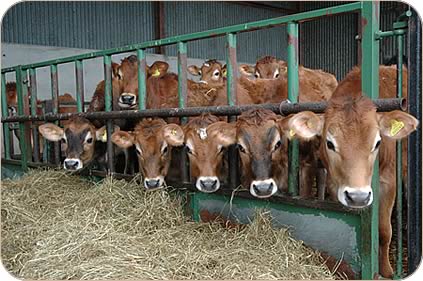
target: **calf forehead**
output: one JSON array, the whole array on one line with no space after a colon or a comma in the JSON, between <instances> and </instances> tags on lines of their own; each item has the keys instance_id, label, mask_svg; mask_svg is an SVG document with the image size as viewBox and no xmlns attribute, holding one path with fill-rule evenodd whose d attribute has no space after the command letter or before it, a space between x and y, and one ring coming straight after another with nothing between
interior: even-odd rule
<instances>
[{"instance_id":1,"label":"calf forehead","mask_svg":"<svg viewBox=\"0 0 423 281\"><path fill-rule=\"evenodd\" d=\"M93 131L95 130L93 125L86 119L77 117L77 118L70 118L68 124L64 127L65 131L71 133L75 135L78 135L85 131Z\"/></svg>"},{"instance_id":2,"label":"calf forehead","mask_svg":"<svg viewBox=\"0 0 423 281\"><path fill-rule=\"evenodd\" d=\"M276 122L272 120L268 120L263 122L259 125L251 124L242 124L238 128L238 139L248 145L249 145L252 150L260 151L269 147L270 143L272 143L275 137L279 134L278 130L276 126Z\"/></svg>"}]
</instances>

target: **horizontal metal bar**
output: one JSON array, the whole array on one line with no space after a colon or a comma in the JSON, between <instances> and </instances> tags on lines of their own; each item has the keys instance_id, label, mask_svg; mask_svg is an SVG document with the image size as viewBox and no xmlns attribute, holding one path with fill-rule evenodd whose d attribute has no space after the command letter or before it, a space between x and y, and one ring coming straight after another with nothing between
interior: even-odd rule
<instances>
[{"instance_id":1,"label":"horizontal metal bar","mask_svg":"<svg viewBox=\"0 0 423 281\"><path fill-rule=\"evenodd\" d=\"M178 43L179 42L185 42L207 38L221 36L223 36L229 33L237 33L261 29L273 27L295 21L298 22L306 21L321 17L328 16L360 10L362 7L362 2L356 2L354 3L304 12L296 14L288 15L269 19L234 25L226 27L218 28L205 31L182 35L156 40L149 41L142 43L129 45L117 48L115 48L73 56L57 59L50 60L38 63L24 65L20 66L23 70L30 68L35 68L48 66L52 64L60 64L72 62L76 60L90 59L102 56L122 53L134 51L138 49L143 49L169 45ZM1 69L2 73L14 71L17 66Z\"/></svg>"},{"instance_id":2,"label":"horizontal metal bar","mask_svg":"<svg viewBox=\"0 0 423 281\"><path fill-rule=\"evenodd\" d=\"M48 113L44 115L34 116L18 116L2 117L1 123L10 122L39 121L47 121L66 120L73 116L84 117L88 119L133 119L151 117L182 117L197 116L203 113L209 113L217 115L239 115L243 112L250 109L256 109L265 108L279 114L286 115L296 113L303 111L312 111L316 113L323 113L327 106L327 102L309 103L289 103L283 102L280 104L260 104L236 106L220 106L200 107L178 108L147 109L142 111L136 110L115 111L107 112L94 112L72 113L54 114ZM385 112L395 110L406 110L406 99L396 99L378 99L373 101L378 111Z\"/></svg>"},{"instance_id":3,"label":"horizontal metal bar","mask_svg":"<svg viewBox=\"0 0 423 281\"><path fill-rule=\"evenodd\" d=\"M403 35L406 33L406 29L395 29L397 30L389 31L377 31L375 35L376 39L380 39L381 38L394 36Z\"/></svg>"}]
</instances>

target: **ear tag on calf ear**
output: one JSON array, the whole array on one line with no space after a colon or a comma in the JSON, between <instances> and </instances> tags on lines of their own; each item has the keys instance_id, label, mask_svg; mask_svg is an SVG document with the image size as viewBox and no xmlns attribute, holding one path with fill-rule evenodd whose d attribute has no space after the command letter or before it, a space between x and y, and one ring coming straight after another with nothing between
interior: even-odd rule
<instances>
[{"instance_id":1,"label":"ear tag on calf ear","mask_svg":"<svg viewBox=\"0 0 423 281\"><path fill-rule=\"evenodd\" d=\"M170 135L176 136L177 132L176 129L172 129L170 133L172 134Z\"/></svg>"},{"instance_id":2,"label":"ear tag on calf ear","mask_svg":"<svg viewBox=\"0 0 423 281\"><path fill-rule=\"evenodd\" d=\"M222 76L225 77L227 76L227 72L225 68L222 72Z\"/></svg>"},{"instance_id":3,"label":"ear tag on calf ear","mask_svg":"<svg viewBox=\"0 0 423 281\"><path fill-rule=\"evenodd\" d=\"M157 69L156 68L152 75L154 77L160 76L160 71Z\"/></svg>"},{"instance_id":4,"label":"ear tag on calf ear","mask_svg":"<svg viewBox=\"0 0 423 281\"><path fill-rule=\"evenodd\" d=\"M290 129L289 134L290 139L291 138L295 136L295 131L292 129Z\"/></svg>"},{"instance_id":5,"label":"ear tag on calf ear","mask_svg":"<svg viewBox=\"0 0 423 281\"><path fill-rule=\"evenodd\" d=\"M315 123L313 121L309 120L308 120L306 124L308 128L313 129L315 129Z\"/></svg>"},{"instance_id":6,"label":"ear tag on calf ear","mask_svg":"<svg viewBox=\"0 0 423 281\"><path fill-rule=\"evenodd\" d=\"M201 128L196 132L198 133L201 140L203 140L207 138L207 133L206 128Z\"/></svg>"},{"instance_id":7,"label":"ear tag on calf ear","mask_svg":"<svg viewBox=\"0 0 423 281\"><path fill-rule=\"evenodd\" d=\"M103 142L107 142L107 130L104 130L103 134L101 136L101 141Z\"/></svg>"},{"instance_id":8,"label":"ear tag on calf ear","mask_svg":"<svg viewBox=\"0 0 423 281\"><path fill-rule=\"evenodd\" d=\"M391 136L393 136L397 135L400 130L405 126L403 121L398 121L394 119L394 120L391 121L391 128L390 132Z\"/></svg>"}]
</instances>

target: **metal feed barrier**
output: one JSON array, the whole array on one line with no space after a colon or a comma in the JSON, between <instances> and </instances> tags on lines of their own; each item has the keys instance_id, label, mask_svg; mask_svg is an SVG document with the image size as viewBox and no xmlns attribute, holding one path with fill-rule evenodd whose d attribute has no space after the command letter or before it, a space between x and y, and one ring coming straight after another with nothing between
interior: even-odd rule
<instances>
[{"instance_id":1,"label":"metal feed barrier","mask_svg":"<svg viewBox=\"0 0 423 281\"><path fill-rule=\"evenodd\" d=\"M38 132L36 124L31 127L31 121L55 121L67 119L75 115L82 116L88 119L107 119L107 139L108 169L113 175L123 177L127 176L114 173L113 160L113 148L111 140L114 119L121 118L164 117L180 117L184 123L185 117L198 115L204 112L229 116L229 121L233 122L240 113L251 108L267 108L279 114L287 114L308 110L320 113L325 109L326 103L297 103L299 89L298 66L298 31L299 23L324 17L348 13L359 13L362 24L361 44L362 52L362 91L375 102L379 111L388 111L396 109L405 109L401 86L397 87L398 99L378 99L379 80L374 78L379 76L379 41L383 38L394 35L397 39L398 53L398 69L402 69L403 41L408 29L409 61L409 98L411 103L408 111L415 116L420 116L421 104L420 89L421 79L421 29L419 19L409 11L399 18L393 27L393 31L380 32L379 27L380 6L378 2L357 2L344 5L215 29L157 40L111 49L37 63L1 69L2 103L2 114L4 154L1 164L26 171L30 167L57 165L60 161L60 148L57 142L52 164L46 162L48 158L44 155L42 164L39 153ZM379 176L378 161L376 161L372 183L375 200L372 206L362 211L348 210L335 203L319 200L306 200L298 198L299 150L298 141L290 141L289 146L289 195L273 197L268 200L257 200L242 192L231 200L231 207L248 208L263 207L270 208L288 220L295 221L300 216L306 220L312 221L318 219L319 223L327 224L334 223L340 226L338 236L349 235L351 243L350 257L346 258L362 279L373 279L378 272L378 257L379 237L378 228L379 186ZM276 104L236 106L237 62L236 50L238 33L247 32L274 27L286 24L288 36L288 98L292 104ZM227 88L228 106L220 106L197 108L186 108L187 94L187 42L209 38L226 35L227 62ZM169 109L146 109L145 50L150 48L176 44L178 49L178 88L179 108ZM408 193L409 197L408 204L408 272L413 271L418 265L421 255L421 184L421 130L410 137L408 160ZM138 81L139 109L128 111L112 111L112 88L111 61L112 55L135 51L138 58ZM105 86L105 112L84 112L84 90L83 61L98 57L103 57ZM70 113L58 114L58 65L66 63L75 63L77 109L79 113ZM403 260L402 237L403 224L402 211L401 143L397 142L397 220L396 278L403 277ZM37 112L37 85L36 70L42 67L50 67L51 81L52 112L39 116ZM202 194L198 192L189 195L194 219L200 220L199 212L211 201L215 206L224 204L231 195L231 190L223 188L218 194ZM18 116L9 116L6 101L6 74L14 72L16 76L18 100ZM13 142L11 140L10 122L19 122L21 160L12 159ZM233 148L229 153L229 188L234 189L237 185L237 151ZM182 182L172 184L177 187L184 187L194 190L189 178L189 166L184 152L183 162L181 166ZM314 247L339 254L343 245L326 245L309 243ZM306 233L299 232L298 236L308 243ZM31 96L30 102L26 83L29 77ZM402 84L402 72L398 70L398 85ZM31 129L33 136L33 150L31 146ZM105 175L97 170L92 174Z\"/></svg>"}]
</instances>

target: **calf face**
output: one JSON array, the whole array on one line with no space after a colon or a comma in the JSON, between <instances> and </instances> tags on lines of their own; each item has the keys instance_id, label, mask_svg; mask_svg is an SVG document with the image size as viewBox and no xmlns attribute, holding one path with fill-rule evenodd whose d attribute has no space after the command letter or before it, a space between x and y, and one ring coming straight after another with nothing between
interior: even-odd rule
<instances>
[{"instance_id":1,"label":"calf face","mask_svg":"<svg viewBox=\"0 0 423 281\"><path fill-rule=\"evenodd\" d=\"M119 66L116 71L117 76L121 83L121 92L118 103L121 108L129 108L131 109L136 107L138 103L138 61L137 56L132 55L122 60ZM146 64L145 74L146 72L146 78L153 77L159 77L166 73L169 67L168 63L161 61L156 61L149 68Z\"/></svg>"},{"instance_id":2,"label":"calf face","mask_svg":"<svg viewBox=\"0 0 423 281\"><path fill-rule=\"evenodd\" d=\"M308 139L317 135L321 136L320 154L324 164L327 169L330 182L328 186L333 199L337 200L344 205L351 208L362 208L370 205L373 200L373 194L371 184L374 162L380 149L386 150L388 143L405 137L417 128L418 122L412 115L399 111L395 111L384 113L377 113L374 105L371 100L365 97L342 97L331 100L323 117L318 116L311 112L300 112L289 120L289 127L296 136L303 139ZM381 157L381 173L389 163L383 163ZM390 153L395 153L393 149Z\"/></svg>"},{"instance_id":3,"label":"calf face","mask_svg":"<svg viewBox=\"0 0 423 281\"><path fill-rule=\"evenodd\" d=\"M203 192L209 193L217 191L220 186L220 174L223 156L227 146L234 142L235 138L235 127L231 124L224 122L219 122L218 117L209 114L205 114L190 120L184 127L185 143L188 150L188 154L190 162L191 171L191 175L196 181L196 185L197 189ZM229 142L220 136L230 136Z\"/></svg>"},{"instance_id":4,"label":"calf face","mask_svg":"<svg viewBox=\"0 0 423 281\"><path fill-rule=\"evenodd\" d=\"M165 183L164 179L167 174L170 165L172 146L182 146L184 139L184 134L181 128L175 124L168 124L162 119L145 119L137 124L134 131L129 132L121 131L115 132L112 136L112 141L121 148L128 148L134 145L135 146L140 168L144 179L144 187L150 190L164 187Z\"/></svg>"},{"instance_id":5,"label":"calf face","mask_svg":"<svg viewBox=\"0 0 423 281\"><path fill-rule=\"evenodd\" d=\"M239 67L240 72L245 75L250 76L254 75L254 77L262 79L276 79L285 74L287 68L282 66L287 65L282 61L278 61L275 57L271 56L266 56L259 59L256 63L254 67L244 64Z\"/></svg>"},{"instance_id":6,"label":"calf face","mask_svg":"<svg viewBox=\"0 0 423 281\"><path fill-rule=\"evenodd\" d=\"M105 127L97 129L93 126L89 120L80 117L76 117L70 119L63 129L52 123L47 123L39 126L39 131L43 137L50 141L62 141L63 145L62 147L65 152L64 169L76 171L81 169L93 160L95 149L95 144L97 140L104 142L106 141L105 135L106 131Z\"/></svg>"},{"instance_id":7,"label":"calf face","mask_svg":"<svg viewBox=\"0 0 423 281\"><path fill-rule=\"evenodd\" d=\"M198 67L194 65L188 66L188 70L192 75L196 76L200 76L200 81L198 82L208 84L212 86L215 84L219 85L223 84L224 80L226 76L226 65L221 66L223 65L221 63L216 60L212 59L214 60L209 60L205 61L201 67L202 68L198 68Z\"/></svg>"},{"instance_id":8,"label":"calf face","mask_svg":"<svg viewBox=\"0 0 423 281\"><path fill-rule=\"evenodd\" d=\"M259 198L266 198L271 196L279 190L286 190L287 178L287 156L286 147L287 139L285 135L281 133L281 124L283 120L271 111L263 109L247 111L240 115L236 124L228 124L226 130L220 130L215 134L221 139L226 141L227 145L237 143L240 153L242 176L242 185L248 186L252 195ZM229 126L233 126L231 131Z\"/></svg>"}]
</instances>

